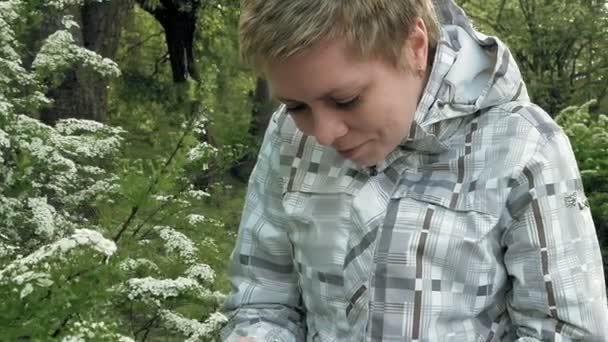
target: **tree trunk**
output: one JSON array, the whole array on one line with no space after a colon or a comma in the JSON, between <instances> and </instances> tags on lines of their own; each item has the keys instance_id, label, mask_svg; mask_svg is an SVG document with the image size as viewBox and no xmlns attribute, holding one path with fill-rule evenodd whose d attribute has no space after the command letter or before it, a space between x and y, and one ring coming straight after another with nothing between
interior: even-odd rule
<instances>
[{"instance_id":1,"label":"tree trunk","mask_svg":"<svg viewBox=\"0 0 608 342\"><path fill-rule=\"evenodd\" d=\"M40 119L47 124L53 124L60 118L73 118L88 119L103 122L107 121L107 95L108 80L101 77L76 65L73 69L69 70L60 86L50 91L48 95L55 101L53 107L45 110L40 115ZM133 3L129 0L119 0L121 1L87 2L75 12L74 18L81 27L74 36L77 43L107 58L114 59L119 45L121 30Z\"/></svg>"},{"instance_id":2,"label":"tree trunk","mask_svg":"<svg viewBox=\"0 0 608 342\"><path fill-rule=\"evenodd\" d=\"M145 10L154 16L163 28L165 32L166 42L169 54L174 82L178 83L185 82L188 77L196 80L200 80L193 52L194 38L198 13L201 3L199 0L186 1L164 0L160 0L160 5L154 7L146 6L145 0L137 0L138 4Z\"/></svg>"},{"instance_id":3,"label":"tree trunk","mask_svg":"<svg viewBox=\"0 0 608 342\"><path fill-rule=\"evenodd\" d=\"M271 101L269 87L267 81L257 77L255 92L251 95L253 107L252 112L252 122L249 131L252 136L261 139L265 132L272 114L272 108L273 104Z\"/></svg>"},{"instance_id":4,"label":"tree trunk","mask_svg":"<svg viewBox=\"0 0 608 342\"><path fill-rule=\"evenodd\" d=\"M255 90L249 93L252 103L252 116L249 130L249 134L256 142L261 142L265 133L267 127L272 114L274 104L271 100L267 81L257 77ZM246 183L257 159L257 153L249 153L244 155L230 171L234 177Z\"/></svg>"}]
</instances>

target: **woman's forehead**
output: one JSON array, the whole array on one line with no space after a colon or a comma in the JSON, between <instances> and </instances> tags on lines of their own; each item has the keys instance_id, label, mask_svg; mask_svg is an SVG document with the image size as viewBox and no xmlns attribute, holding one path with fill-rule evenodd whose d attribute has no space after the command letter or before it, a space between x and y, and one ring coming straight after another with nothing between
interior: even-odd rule
<instances>
[{"instance_id":1,"label":"woman's forehead","mask_svg":"<svg viewBox=\"0 0 608 342\"><path fill-rule=\"evenodd\" d=\"M369 77L375 62L371 60L363 60L359 58L352 58L342 42L326 42L325 44L319 45L295 55L281 62L269 64L266 69L266 73L271 89L271 93L279 99L301 101L301 97L309 100L338 95L349 92L354 88L361 87Z\"/></svg>"}]
</instances>

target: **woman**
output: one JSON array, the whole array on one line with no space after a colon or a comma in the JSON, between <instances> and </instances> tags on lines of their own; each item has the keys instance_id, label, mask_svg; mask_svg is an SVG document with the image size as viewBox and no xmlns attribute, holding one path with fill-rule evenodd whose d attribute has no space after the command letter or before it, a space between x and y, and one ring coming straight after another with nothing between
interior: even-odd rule
<instances>
[{"instance_id":1,"label":"woman","mask_svg":"<svg viewBox=\"0 0 608 342\"><path fill-rule=\"evenodd\" d=\"M271 120L251 179L237 243L231 259L230 272L233 289L224 306L231 321L223 332L225 341L532 341L563 340L608 341L608 312L600 251L571 147L564 133L544 111L530 102L517 66L503 42L474 31L461 9L451 1L409 0L290 1L282 0L244 0L242 9L241 38L243 57L268 79L274 95L283 103Z\"/></svg>"}]
</instances>

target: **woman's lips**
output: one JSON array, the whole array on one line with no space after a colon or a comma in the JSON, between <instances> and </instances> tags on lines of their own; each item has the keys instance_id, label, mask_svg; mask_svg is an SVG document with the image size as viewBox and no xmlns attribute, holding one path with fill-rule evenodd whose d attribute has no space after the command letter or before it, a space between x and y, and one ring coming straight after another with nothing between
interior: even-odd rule
<instances>
[{"instance_id":1,"label":"woman's lips","mask_svg":"<svg viewBox=\"0 0 608 342\"><path fill-rule=\"evenodd\" d=\"M362 148L367 142L367 141L363 143L361 143L361 144L349 149L344 150L340 150L338 151L343 158L348 159L352 159L359 153Z\"/></svg>"}]
</instances>

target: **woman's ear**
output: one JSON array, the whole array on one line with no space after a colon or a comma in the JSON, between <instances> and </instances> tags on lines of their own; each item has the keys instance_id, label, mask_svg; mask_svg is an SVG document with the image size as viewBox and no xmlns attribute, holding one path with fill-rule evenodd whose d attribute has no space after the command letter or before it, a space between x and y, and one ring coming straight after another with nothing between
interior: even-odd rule
<instances>
[{"instance_id":1,"label":"woman's ear","mask_svg":"<svg viewBox=\"0 0 608 342\"><path fill-rule=\"evenodd\" d=\"M421 18L417 18L411 31L404 45L404 56L409 70L417 75L424 75L428 66L427 64L429 51L428 44L428 35L425 23Z\"/></svg>"}]
</instances>

